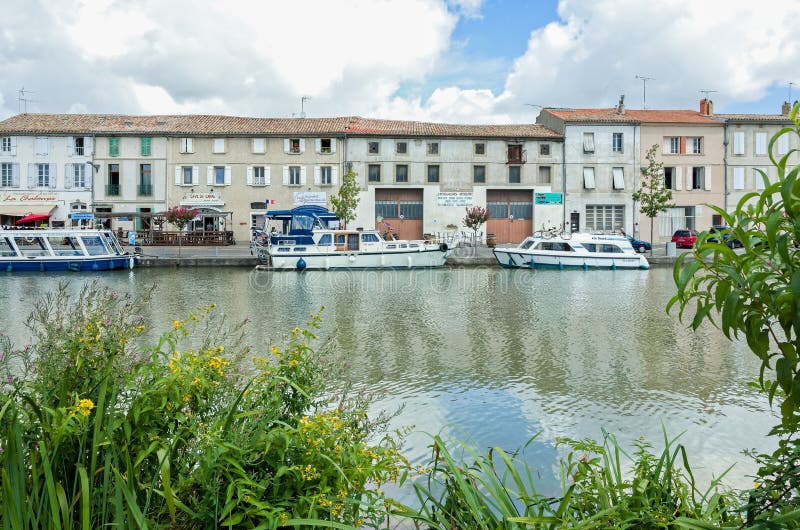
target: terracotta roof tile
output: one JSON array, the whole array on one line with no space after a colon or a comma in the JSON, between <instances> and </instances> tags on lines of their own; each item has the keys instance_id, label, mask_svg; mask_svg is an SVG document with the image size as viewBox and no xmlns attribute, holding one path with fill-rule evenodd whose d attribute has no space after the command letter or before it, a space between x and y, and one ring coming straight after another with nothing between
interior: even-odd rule
<instances>
[{"instance_id":1,"label":"terracotta roof tile","mask_svg":"<svg viewBox=\"0 0 800 530\"><path fill-rule=\"evenodd\" d=\"M671 123L721 125L721 121L712 117L701 115L698 111L688 110L646 110L626 109L624 114L619 114L615 108L571 109L560 109L546 108L541 111L548 113L566 122L575 123L625 123L629 124L648 123Z\"/></svg>"},{"instance_id":2,"label":"terracotta roof tile","mask_svg":"<svg viewBox=\"0 0 800 530\"><path fill-rule=\"evenodd\" d=\"M566 122L575 123L622 123L633 124L638 123L636 119L630 116L627 110L625 114L618 113L615 108L570 109L564 108L544 108L541 113L548 113Z\"/></svg>"},{"instance_id":3,"label":"terracotta roof tile","mask_svg":"<svg viewBox=\"0 0 800 530\"><path fill-rule=\"evenodd\" d=\"M642 123L665 123L688 124L723 125L721 121L712 116L702 115L699 111L678 109L668 110L637 110L632 109L627 111L627 113Z\"/></svg>"},{"instance_id":4,"label":"terracotta roof tile","mask_svg":"<svg viewBox=\"0 0 800 530\"><path fill-rule=\"evenodd\" d=\"M792 124L791 119L789 115L775 114L714 114L714 117L727 121L740 122L762 122L779 123Z\"/></svg>"},{"instance_id":5,"label":"terracotta roof tile","mask_svg":"<svg viewBox=\"0 0 800 530\"><path fill-rule=\"evenodd\" d=\"M540 125L535 124L499 125L469 125L408 121L372 119L356 117L348 129L348 134L359 135L394 136L455 137L494 138L561 138L558 133Z\"/></svg>"}]
</instances>

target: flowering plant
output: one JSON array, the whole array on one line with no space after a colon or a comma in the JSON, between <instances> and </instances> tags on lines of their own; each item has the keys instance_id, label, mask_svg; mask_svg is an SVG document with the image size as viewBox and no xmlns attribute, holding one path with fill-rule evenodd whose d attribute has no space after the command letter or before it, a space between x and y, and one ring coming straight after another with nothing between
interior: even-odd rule
<instances>
[{"instance_id":1,"label":"flowering plant","mask_svg":"<svg viewBox=\"0 0 800 530\"><path fill-rule=\"evenodd\" d=\"M183 207L176 206L168 209L165 213L165 217L168 222L178 227L179 231L183 230L187 224L199 214L199 210L195 209L191 209Z\"/></svg>"},{"instance_id":2,"label":"flowering plant","mask_svg":"<svg viewBox=\"0 0 800 530\"><path fill-rule=\"evenodd\" d=\"M488 209L480 206L476 206L471 208L466 208L466 215L462 222L468 228L477 231L483 224L487 222L490 217L490 213Z\"/></svg>"}]
</instances>

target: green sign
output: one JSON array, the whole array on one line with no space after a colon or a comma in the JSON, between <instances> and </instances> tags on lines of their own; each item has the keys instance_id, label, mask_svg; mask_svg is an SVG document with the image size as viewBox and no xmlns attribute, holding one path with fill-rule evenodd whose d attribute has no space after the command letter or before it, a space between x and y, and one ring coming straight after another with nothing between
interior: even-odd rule
<instances>
[{"instance_id":1,"label":"green sign","mask_svg":"<svg viewBox=\"0 0 800 530\"><path fill-rule=\"evenodd\" d=\"M535 205L561 205L563 202L563 197L561 193L546 193L534 193Z\"/></svg>"}]
</instances>

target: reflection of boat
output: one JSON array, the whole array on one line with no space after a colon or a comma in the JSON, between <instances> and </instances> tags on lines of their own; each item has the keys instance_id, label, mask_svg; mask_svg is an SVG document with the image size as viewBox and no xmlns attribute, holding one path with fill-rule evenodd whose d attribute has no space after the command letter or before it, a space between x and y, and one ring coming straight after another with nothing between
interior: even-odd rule
<instances>
[{"instance_id":1,"label":"reflection of boat","mask_svg":"<svg viewBox=\"0 0 800 530\"><path fill-rule=\"evenodd\" d=\"M591 234L567 234L555 235L545 232L538 232L533 236L527 238L516 247L498 247L493 250L495 256L501 266L515 268L521 267L528 268L544 267L565 268L611 268L649 269L649 264L645 257L636 253L628 239L622 236Z\"/></svg>"},{"instance_id":2,"label":"reflection of boat","mask_svg":"<svg viewBox=\"0 0 800 530\"><path fill-rule=\"evenodd\" d=\"M40 229L38 230L0 230L0 272L27 271L86 271L120 269L132 269L136 262L134 256L124 251L111 230Z\"/></svg>"},{"instance_id":3,"label":"reflection of boat","mask_svg":"<svg viewBox=\"0 0 800 530\"><path fill-rule=\"evenodd\" d=\"M266 220L282 222L282 232L263 233L254 246L260 260L269 263L271 268L290 270L352 268L410 268L443 266L450 251L447 245L429 241L385 240L377 230L350 230L338 229L339 219L326 209L318 206L302 206L289 210L268 212L265 216Z\"/></svg>"}]
</instances>

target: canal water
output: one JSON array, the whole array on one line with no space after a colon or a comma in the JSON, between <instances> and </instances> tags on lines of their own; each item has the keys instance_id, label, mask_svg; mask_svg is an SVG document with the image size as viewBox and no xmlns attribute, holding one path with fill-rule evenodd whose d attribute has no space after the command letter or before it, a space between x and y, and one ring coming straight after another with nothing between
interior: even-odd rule
<instances>
[{"instance_id":1,"label":"canal water","mask_svg":"<svg viewBox=\"0 0 800 530\"><path fill-rule=\"evenodd\" d=\"M524 454L541 478L544 491L556 487L557 458L564 452L554 444L557 437L601 439L603 429L615 434L627 448L640 436L661 448L663 428L686 445L695 474L704 484L736 463L724 483L737 487L749 486L755 467L742 451L749 448L771 452L775 443L765 435L777 420L763 396L746 385L757 376L759 364L744 344L733 344L709 324L694 333L664 309L675 289L670 268L645 271L583 271L505 270L497 268L388 271L278 273L227 268L169 268L113 272L105 274L3 275L0 279L0 307L4 308L4 331L23 341L26 335L25 321L35 299L67 279L74 291L93 278L123 293L157 287L147 318L152 326L164 329L196 307L214 302L232 320L250 318L248 341L265 354L269 346L324 305L322 337L332 337L349 363L344 377L376 394L375 410L400 411L391 424L396 427L413 426L403 450L414 464L427 462L432 433L464 440L481 452L492 445L514 450L539 433Z\"/></svg>"}]
</instances>

